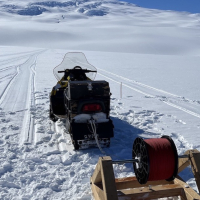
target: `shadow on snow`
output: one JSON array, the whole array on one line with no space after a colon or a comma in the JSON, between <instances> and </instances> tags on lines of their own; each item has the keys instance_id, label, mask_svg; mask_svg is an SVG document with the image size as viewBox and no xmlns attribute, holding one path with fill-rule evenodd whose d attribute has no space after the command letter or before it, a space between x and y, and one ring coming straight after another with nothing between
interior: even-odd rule
<instances>
[{"instance_id":1,"label":"shadow on snow","mask_svg":"<svg viewBox=\"0 0 200 200\"><path fill-rule=\"evenodd\" d=\"M109 148L103 148L103 149L108 157L109 156L114 160L119 160L132 159L132 148L134 140L138 137L143 137L143 135L150 135L154 137L158 136L158 133L148 132L142 129L135 127L131 125L127 122L115 117L110 117L113 121L114 127L114 138L111 139L111 144ZM88 153L89 157L93 157L95 162L97 163L98 158L105 155L102 154L98 148L91 148L89 149L83 150L79 150L79 152L84 153L82 154ZM188 181L189 179L194 178L190 168L188 167L182 172L180 174L184 181ZM132 164L128 163L130 164L126 164L126 167L129 168L128 172L134 172L133 169Z\"/></svg>"}]
</instances>

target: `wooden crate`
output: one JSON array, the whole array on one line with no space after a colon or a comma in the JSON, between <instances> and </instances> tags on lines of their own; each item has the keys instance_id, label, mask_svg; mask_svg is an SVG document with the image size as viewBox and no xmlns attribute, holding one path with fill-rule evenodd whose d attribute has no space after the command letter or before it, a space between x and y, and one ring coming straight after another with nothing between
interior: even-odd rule
<instances>
[{"instance_id":1,"label":"wooden crate","mask_svg":"<svg viewBox=\"0 0 200 200\"><path fill-rule=\"evenodd\" d=\"M168 197L180 196L182 200L200 200L200 195L196 193L193 189L189 187L189 185L182 180L180 176L178 176L172 181L149 181L144 185L140 185L135 177L115 178L114 175L111 157L107 156L105 157L100 157L93 174L91 178L91 187L95 200L139 200L155 199L159 198ZM178 173L184 170L187 166L191 165L192 169L199 191L200 191L200 152L197 150L188 150L185 154L189 156L186 158L179 158L179 164Z\"/></svg>"}]
</instances>

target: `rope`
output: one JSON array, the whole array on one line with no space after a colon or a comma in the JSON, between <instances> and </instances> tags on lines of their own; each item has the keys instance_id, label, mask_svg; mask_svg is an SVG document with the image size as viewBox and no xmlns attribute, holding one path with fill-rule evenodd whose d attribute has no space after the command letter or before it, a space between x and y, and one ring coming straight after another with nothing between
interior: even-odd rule
<instances>
[{"instance_id":1,"label":"rope","mask_svg":"<svg viewBox=\"0 0 200 200\"><path fill-rule=\"evenodd\" d=\"M175 154L171 144L169 140L165 138L160 138L158 139L149 139L143 140L146 142L149 156L150 166L149 176L148 181L163 180L171 178L173 176L176 165L175 162Z\"/></svg>"},{"instance_id":2,"label":"rope","mask_svg":"<svg viewBox=\"0 0 200 200\"><path fill-rule=\"evenodd\" d=\"M96 128L95 121L92 117L89 121L90 124L92 129L93 135L94 133L95 140L99 149L104 156L110 156L110 157L112 156L110 155L104 151L101 147L99 143L98 137L96 132ZM114 155L112 155L113 156L117 157L115 158L119 160L123 158L119 158L119 155L118 157L115 153ZM122 163L123 167L122 165L122 169L119 170L122 171L124 164L125 163ZM120 165L119 162L118 165Z\"/></svg>"},{"instance_id":3,"label":"rope","mask_svg":"<svg viewBox=\"0 0 200 200\"><path fill-rule=\"evenodd\" d=\"M91 126L92 130L93 133L98 147L101 152L105 157L106 155L105 150L104 152L100 145L98 139L97 132L96 134L96 129L95 120L94 119L90 119L89 122Z\"/></svg>"}]
</instances>

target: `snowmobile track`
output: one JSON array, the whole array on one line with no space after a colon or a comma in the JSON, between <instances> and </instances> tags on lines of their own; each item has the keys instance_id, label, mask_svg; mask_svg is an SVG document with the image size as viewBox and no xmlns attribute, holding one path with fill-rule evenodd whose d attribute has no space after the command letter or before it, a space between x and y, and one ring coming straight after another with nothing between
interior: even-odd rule
<instances>
[{"instance_id":1,"label":"snowmobile track","mask_svg":"<svg viewBox=\"0 0 200 200\"><path fill-rule=\"evenodd\" d=\"M8 57L6 56L10 57L13 56L26 55L31 55L35 53L42 51L40 50L35 50L31 51L28 51L16 53L12 53L0 55L0 59L2 57Z\"/></svg>"},{"instance_id":2,"label":"snowmobile track","mask_svg":"<svg viewBox=\"0 0 200 200\"><path fill-rule=\"evenodd\" d=\"M1 105L5 95L6 95L8 90L9 90L10 84L11 86L14 81L16 77L19 73L19 65L17 68L17 71L10 80L2 92L2 94L0 96L0 105Z\"/></svg>"},{"instance_id":3,"label":"snowmobile track","mask_svg":"<svg viewBox=\"0 0 200 200\"><path fill-rule=\"evenodd\" d=\"M126 78L110 72L106 71L107 70L97 69L103 72L99 73L98 74L110 80L119 84L123 83L123 87L124 86L141 94L145 95L145 97L152 98L156 99L170 106L180 110L195 117L200 118L200 105L196 103L192 100L186 99L177 95L167 92L163 90L152 87Z\"/></svg>"},{"instance_id":4,"label":"snowmobile track","mask_svg":"<svg viewBox=\"0 0 200 200\"><path fill-rule=\"evenodd\" d=\"M28 91L26 103L27 110L25 112L27 113L24 118L23 123L22 131L23 141L21 141L25 144L29 144L36 143L37 141L37 139L35 133L34 119L32 115L31 114L31 108L32 110L35 106L35 74L36 74L35 70L37 58L43 51L41 52L40 50L40 52L33 55L31 63L29 65L29 76Z\"/></svg>"},{"instance_id":5,"label":"snowmobile track","mask_svg":"<svg viewBox=\"0 0 200 200\"><path fill-rule=\"evenodd\" d=\"M30 53L20 56L15 57L3 60L0 60L0 65L3 66L1 65L6 65L10 63L14 63L13 62L28 58L29 56L33 55L33 53Z\"/></svg>"},{"instance_id":6,"label":"snowmobile track","mask_svg":"<svg viewBox=\"0 0 200 200\"><path fill-rule=\"evenodd\" d=\"M35 104L34 100L35 82L35 68L36 64L37 56L44 51L34 51L35 53L28 53L28 55L23 56L9 59L6 63L11 62L15 62L16 60L20 60L28 57L26 61L17 66L16 72L9 81L6 86L0 97L0 105L2 109L6 112L15 113L16 121L16 125L19 126L22 122L21 135L22 140L20 140L21 144L25 143L26 144L31 144L34 139L34 121L31 115L31 109Z\"/></svg>"}]
</instances>

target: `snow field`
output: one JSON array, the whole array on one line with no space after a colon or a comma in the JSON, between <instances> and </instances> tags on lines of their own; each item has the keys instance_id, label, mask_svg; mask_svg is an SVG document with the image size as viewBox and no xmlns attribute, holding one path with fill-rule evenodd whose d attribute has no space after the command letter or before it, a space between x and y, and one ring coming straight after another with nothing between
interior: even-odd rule
<instances>
[{"instance_id":1,"label":"snow field","mask_svg":"<svg viewBox=\"0 0 200 200\"><path fill-rule=\"evenodd\" d=\"M171 55L199 55L199 14L192 14L183 12L163 11L138 7L133 4L129 4L125 2L120 2L116 0L109 1L105 0L85 1L79 0L75 1L68 1L70 5L62 5L63 2L49 1L19 1L11 0L10 2L4 1L0 1L0 23L1 27L0 38L0 44L6 46L22 46L55 49L71 49L75 51L80 50L95 51L118 52L142 54ZM39 15L43 9L48 10ZM21 11L26 15L20 15Z\"/></svg>"},{"instance_id":2,"label":"snow field","mask_svg":"<svg viewBox=\"0 0 200 200\"><path fill-rule=\"evenodd\" d=\"M1 73L7 72L7 81L2 77L0 86L7 88L1 97L0 112L0 129L1 133L0 138L0 164L1 162L0 174L1 178L0 183L1 188L0 197L2 199L81 199L85 200L92 199L90 187L90 177L93 172L101 152L96 148L78 151L74 151L70 138L67 132L65 121L59 121L54 124L50 121L48 116L49 108L49 94L52 87L56 82L52 72L53 68L60 63L66 52L65 50L39 50L28 55L25 62L21 57L17 60L19 69L17 75L13 74L12 67L15 69L14 61L5 66L3 65L1 69L8 67ZM159 86L148 85L129 78L134 76L130 74L127 79L124 70L119 73L120 63L107 57L107 61L111 62L115 68L111 71L105 66L102 57L106 54L103 52L89 52L85 51L86 56L91 64L97 65L99 73L96 78L97 80L104 79L110 82L112 95L111 98L111 110L110 114L115 127L114 131L115 137L111 139L111 144L110 148L104 148L105 153L111 156L113 160L126 159L131 159L132 146L134 139L139 136L146 138L158 138L165 134L173 138L179 154L183 154L187 150L191 148L196 148L200 150L198 135L200 126L199 121L199 101L188 99L172 93L171 86L166 92ZM123 166L114 165L115 177L133 176L134 172L131 164L126 164ZM191 170L188 168L180 175L196 190L197 190ZM121 58L125 57L131 59L132 54L122 54ZM122 98L120 98L120 85L121 81L123 89ZM11 50L9 58L17 58ZM182 108L182 109L163 103L166 102L172 104ZM22 91L15 89L23 86ZM116 53L108 53L112 57ZM144 56L145 60L149 56ZM171 56L167 57L170 61ZM12 82L8 83L10 79Z\"/></svg>"}]
</instances>

